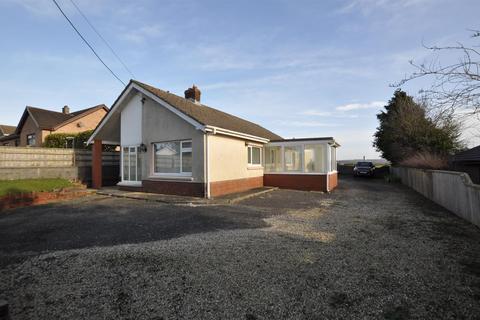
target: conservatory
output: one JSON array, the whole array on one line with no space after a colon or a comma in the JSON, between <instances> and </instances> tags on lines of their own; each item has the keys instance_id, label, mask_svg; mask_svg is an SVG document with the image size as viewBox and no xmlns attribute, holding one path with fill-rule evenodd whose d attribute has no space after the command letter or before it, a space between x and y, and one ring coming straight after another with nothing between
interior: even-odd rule
<instances>
[{"instance_id":1,"label":"conservatory","mask_svg":"<svg viewBox=\"0 0 480 320\"><path fill-rule=\"evenodd\" d=\"M269 142L265 147L264 156L264 185L292 189L321 191L328 192L334 189L337 185L337 176L336 149L339 145L332 137L324 138L288 139Z\"/></svg>"}]
</instances>

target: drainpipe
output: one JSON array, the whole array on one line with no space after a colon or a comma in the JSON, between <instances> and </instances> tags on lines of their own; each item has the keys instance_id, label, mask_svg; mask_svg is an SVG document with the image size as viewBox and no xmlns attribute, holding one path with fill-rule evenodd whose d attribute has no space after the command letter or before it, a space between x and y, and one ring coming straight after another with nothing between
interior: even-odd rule
<instances>
[{"instance_id":1,"label":"drainpipe","mask_svg":"<svg viewBox=\"0 0 480 320\"><path fill-rule=\"evenodd\" d=\"M207 199L210 199L210 187L209 168L209 154L208 149L209 151L208 140L208 132L205 132L204 139L204 146L205 144L204 153L204 179L206 187L205 191L205 195Z\"/></svg>"}]
</instances>

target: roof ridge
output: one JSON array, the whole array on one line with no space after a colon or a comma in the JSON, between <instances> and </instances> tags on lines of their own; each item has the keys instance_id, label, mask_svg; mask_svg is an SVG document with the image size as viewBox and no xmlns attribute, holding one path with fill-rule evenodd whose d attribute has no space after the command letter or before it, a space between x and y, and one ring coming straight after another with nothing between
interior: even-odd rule
<instances>
[{"instance_id":1,"label":"roof ridge","mask_svg":"<svg viewBox=\"0 0 480 320\"><path fill-rule=\"evenodd\" d=\"M131 79L131 82L135 83L139 85L145 89L150 91L157 90L161 93L175 97L181 99L188 104L193 108L197 108L200 106L206 109L210 109L214 112L220 113L225 116L247 123L256 127L259 129L264 130L275 136L281 138L280 136L258 124L227 112L209 106L201 103L197 104L183 97L178 95L153 86L142 82L137 80ZM176 107L178 110L178 106L173 106ZM185 113L182 109L181 112ZM152 93L156 95L154 91ZM187 115L191 117L188 113ZM163 100L161 96L160 98ZM203 121L198 121L201 122Z\"/></svg>"}]
</instances>

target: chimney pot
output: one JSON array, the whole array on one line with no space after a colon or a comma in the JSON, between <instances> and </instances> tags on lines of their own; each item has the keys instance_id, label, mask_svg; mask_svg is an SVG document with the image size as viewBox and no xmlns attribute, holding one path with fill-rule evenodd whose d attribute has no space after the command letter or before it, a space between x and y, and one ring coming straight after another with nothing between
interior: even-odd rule
<instances>
[{"instance_id":1,"label":"chimney pot","mask_svg":"<svg viewBox=\"0 0 480 320\"><path fill-rule=\"evenodd\" d=\"M70 113L70 109L69 109L68 105L65 105L62 109L62 113L64 114L68 114Z\"/></svg>"},{"instance_id":2,"label":"chimney pot","mask_svg":"<svg viewBox=\"0 0 480 320\"><path fill-rule=\"evenodd\" d=\"M185 99L187 99L199 104L200 102L201 92L194 84L192 87L187 89L184 93L185 95Z\"/></svg>"}]
</instances>

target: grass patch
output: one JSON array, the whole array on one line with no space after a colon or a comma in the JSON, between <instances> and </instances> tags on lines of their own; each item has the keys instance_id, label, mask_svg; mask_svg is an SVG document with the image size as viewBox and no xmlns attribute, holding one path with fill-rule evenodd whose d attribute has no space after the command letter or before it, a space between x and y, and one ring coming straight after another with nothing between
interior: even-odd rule
<instances>
[{"instance_id":1,"label":"grass patch","mask_svg":"<svg viewBox=\"0 0 480 320\"><path fill-rule=\"evenodd\" d=\"M64 179L27 179L23 180L0 180L0 196L3 196L11 194L26 193L32 192L51 191L73 186L73 183L68 180Z\"/></svg>"}]
</instances>

